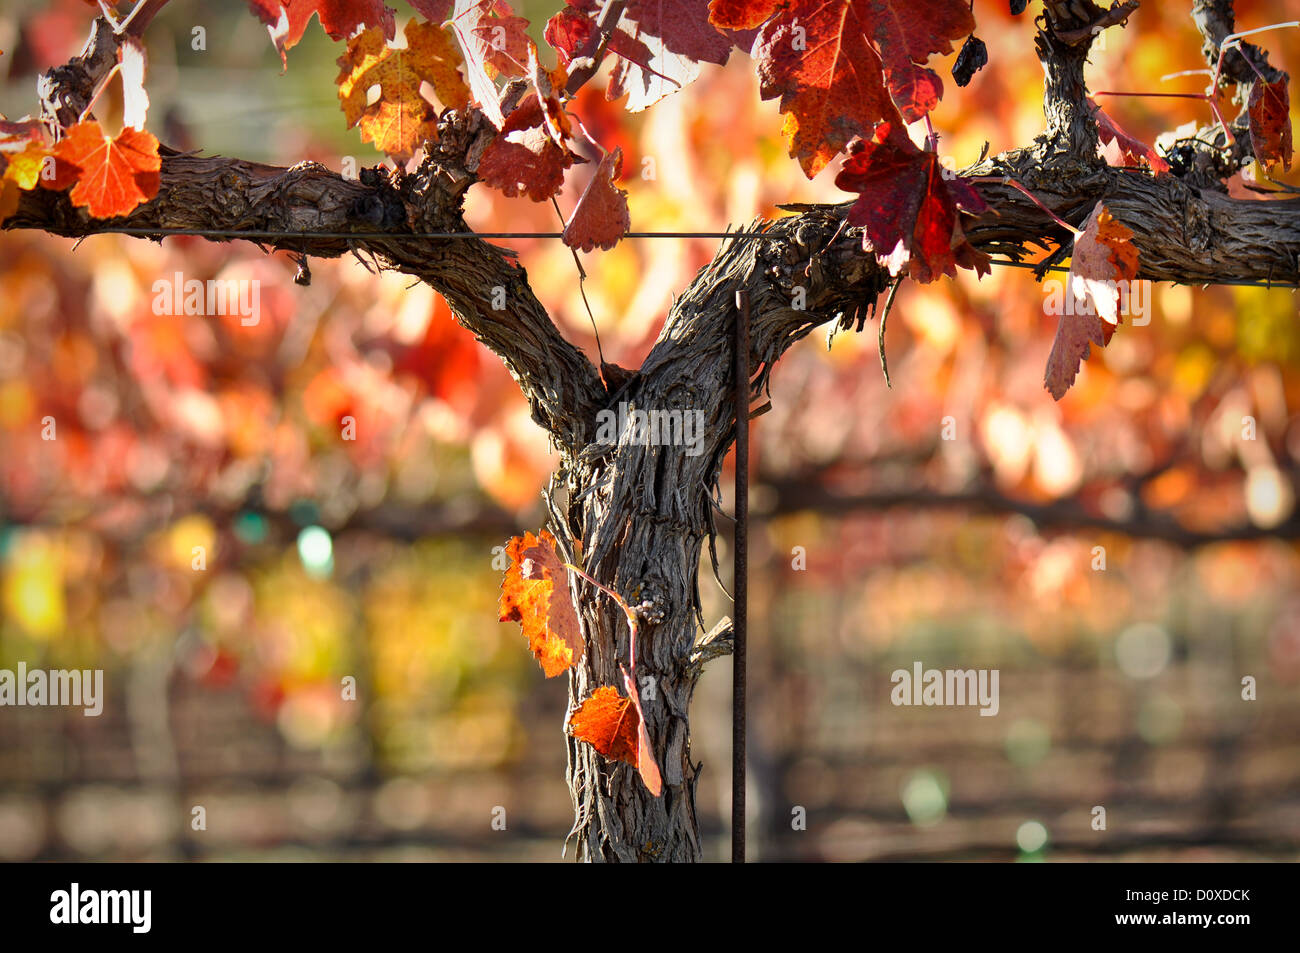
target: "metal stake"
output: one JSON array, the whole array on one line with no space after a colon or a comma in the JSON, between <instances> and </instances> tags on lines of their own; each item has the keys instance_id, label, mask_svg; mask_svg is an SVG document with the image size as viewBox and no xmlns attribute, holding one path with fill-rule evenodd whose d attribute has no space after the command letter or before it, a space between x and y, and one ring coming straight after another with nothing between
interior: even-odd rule
<instances>
[{"instance_id":1,"label":"metal stake","mask_svg":"<svg viewBox=\"0 0 1300 953\"><path fill-rule=\"evenodd\" d=\"M745 863L746 813L746 672L747 594L748 440L749 394L749 333L750 305L747 290L741 289L736 292L737 311L734 356L734 398L736 419L734 581L733 688L732 863Z\"/></svg>"}]
</instances>

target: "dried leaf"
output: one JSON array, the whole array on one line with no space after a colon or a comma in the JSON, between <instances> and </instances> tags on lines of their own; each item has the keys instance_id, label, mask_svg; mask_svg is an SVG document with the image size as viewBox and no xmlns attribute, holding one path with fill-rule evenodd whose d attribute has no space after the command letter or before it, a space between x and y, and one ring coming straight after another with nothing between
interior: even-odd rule
<instances>
[{"instance_id":1,"label":"dried leaf","mask_svg":"<svg viewBox=\"0 0 1300 953\"><path fill-rule=\"evenodd\" d=\"M959 87L964 87L968 85L976 72L982 69L988 62L988 56L986 44L972 33L964 43L952 68L952 76Z\"/></svg>"},{"instance_id":2,"label":"dried leaf","mask_svg":"<svg viewBox=\"0 0 1300 953\"><path fill-rule=\"evenodd\" d=\"M406 49L389 48L378 28L367 30L348 42L346 53L339 59L338 94L349 128L360 125L364 139L399 161L409 159L425 139L436 137L437 118L431 104L420 94L421 81L430 83L443 106L460 109L469 103L469 90L459 72L461 59L449 35L438 26L413 20L405 26ZM369 92L377 84L380 98L367 106Z\"/></svg>"},{"instance_id":3,"label":"dried leaf","mask_svg":"<svg viewBox=\"0 0 1300 953\"><path fill-rule=\"evenodd\" d=\"M563 241L571 247L590 252L596 247L608 250L614 247L630 227L630 215L627 202L627 193L615 184L621 172L622 150L617 147L602 158L563 231Z\"/></svg>"},{"instance_id":4,"label":"dried leaf","mask_svg":"<svg viewBox=\"0 0 1300 953\"><path fill-rule=\"evenodd\" d=\"M1139 263L1137 250L1131 241L1133 233L1111 216L1100 201L1094 209L1082 234L1076 237L1066 289L1067 302L1059 321L1057 333L1047 362L1044 385L1058 401L1075 381L1081 363L1090 356L1092 345L1103 347L1107 345L1119 320L1120 283L1135 279Z\"/></svg>"},{"instance_id":5,"label":"dried leaf","mask_svg":"<svg viewBox=\"0 0 1300 953\"><path fill-rule=\"evenodd\" d=\"M613 686L601 686L592 693L571 716L568 725L570 733L574 738L589 743L602 755L612 760L619 760L636 767L648 790L656 797L662 793L662 779L639 708L632 698L621 696Z\"/></svg>"},{"instance_id":6,"label":"dried leaf","mask_svg":"<svg viewBox=\"0 0 1300 953\"><path fill-rule=\"evenodd\" d=\"M557 675L581 661L586 650L567 581L567 571L554 549L554 537L544 529L538 537L527 531L522 537L512 537L507 544L506 552L511 562L503 581L499 609L500 621L518 621L531 649L548 678Z\"/></svg>"},{"instance_id":7,"label":"dried leaf","mask_svg":"<svg viewBox=\"0 0 1300 953\"><path fill-rule=\"evenodd\" d=\"M1256 159L1268 172L1280 163L1285 171L1290 169L1293 155L1292 130L1289 114L1289 81L1285 76L1274 83L1256 81L1252 86L1248 102L1248 114L1251 144Z\"/></svg>"}]
</instances>

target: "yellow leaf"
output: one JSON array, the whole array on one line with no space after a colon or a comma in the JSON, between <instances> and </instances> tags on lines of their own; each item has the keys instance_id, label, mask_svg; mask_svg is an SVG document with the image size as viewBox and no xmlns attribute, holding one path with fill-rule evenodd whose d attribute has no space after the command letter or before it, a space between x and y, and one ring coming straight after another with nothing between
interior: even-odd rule
<instances>
[{"instance_id":1,"label":"yellow leaf","mask_svg":"<svg viewBox=\"0 0 1300 953\"><path fill-rule=\"evenodd\" d=\"M444 107L463 108L469 101L469 91L458 70L462 59L448 35L435 25L412 20L405 29L406 49L389 48L379 27L366 30L349 41L346 53L339 60L338 94L349 128L360 125L364 139L397 160L409 158L424 140L436 136L436 117L431 104L420 94L421 82L429 82ZM370 90L379 86L379 100L368 105Z\"/></svg>"},{"instance_id":2,"label":"yellow leaf","mask_svg":"<svg viewBox=\"0 0 1300 953\"><path fill-rule=\"evenodd\" d=\"M8 164L4 173L4 179L14 183L22 190L32 190L39 182L42 169L49 152L39 143L29 142L23 151L9 156Z\"/></svg>"}]
</instances>

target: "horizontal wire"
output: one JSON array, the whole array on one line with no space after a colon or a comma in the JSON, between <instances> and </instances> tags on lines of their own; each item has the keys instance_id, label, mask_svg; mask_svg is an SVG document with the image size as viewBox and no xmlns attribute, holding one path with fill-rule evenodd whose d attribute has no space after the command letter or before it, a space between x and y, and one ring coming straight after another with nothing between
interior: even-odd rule
<instances>
[{"instance_id":1,"label":"horizontal wire","mask_svg":"<svg viewBox=\"0 0 1300 953\"><path fill-rule=\"evenodd\" d=\"M186 236L251 240L262 239L296 240L435 239L561 239L563 232L331 232L287 232L267 230L244 230L111 227L98 230L95 234L119 234L131 236L154 237ZM676 239L724 239L738 241L782 241L786 236L763 232L696 232L646 231L625 233L624 238L633 239L669 238ZM1241 287L1258 287L1297 290L1300 284L1276 281L1223 279L1208 283L1184 282L1190 286L1219 285ZM1065 266L1055 265L1042 268L1037 264L1010 259L990 258L990 263L999 266L1064 273L1070 272Z\"/></svg>"},{"instance_id":2,"label":"horizontal wire","mask_svg":"<svg viewBox=\"0 0 1300 953\"><path fill-rule=\"evenodd\" d=\"M563 232L476 232L472 231L452 232L287 232L263 230L167 229L134 228L102 228L96 233L113 233L136 236L181 236L249 238L308 239L349 239L353 240L382 238L405 239L558 239L563 237ZM760 233L725 232L627 232L623 238L696 238L752 240L779 240L783 236Z\"/></svg>"}]
</instances>

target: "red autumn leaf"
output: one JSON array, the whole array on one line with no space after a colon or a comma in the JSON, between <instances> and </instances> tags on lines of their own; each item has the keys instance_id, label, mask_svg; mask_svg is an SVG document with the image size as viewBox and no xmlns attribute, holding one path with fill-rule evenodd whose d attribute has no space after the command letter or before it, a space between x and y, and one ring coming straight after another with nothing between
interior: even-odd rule
<instances>
[{"instance_id":1,"label":"red autumn leaf","mask_svg":"<svg viewBox=\"0 0 1300 953\"><path fill-rule=\"evenodd\" d=\"M1060 400L1076 379L1079 367L1090 355L1092 345L1105 348L1115 328L1094 314L1062 314L1046 367L1044 385L1056 400Z\"/></svg>"},{"instance_id":2,"label":"red autumn leaf","mask_svg":"<svg viewBox=\"0 0 1300 953\"><path fill-rule=\"evenodd\" d=\"M781 5L782 0L711 0L709 7L709 21L717 27L734 30L746 30L758 27L771 17Z\"/></svg>"},{"instance_id":3,"label":"red autumn leaf","mask_svg":"<svg viewBox=\"0 0 1300 953\"><path fill-rule=\"evenodd\" d=\"M564 244L589 252L598 247L605 249L613 248L630 227L630 215L627 202L627 193L615 184L621 172L622 154L620 149L616 148L602 158L584 192L574 209L563 231Z\"/></svg>"},{"instance_id":4,"label":"red autumn leaf","mask_svg":"<svg viewBox=\"0 0 1300 953\"><path fill-rule=\"evenodd\" d=\"M65 188L75 180L70 196L74 206L86 207L90 215L98 219L125 215L157 194L160 182L161 159L158 154L159 143L153 135L127 126L114 138L107 137L96 120L85 120L72 127L52 151L57 160L55 178L42 184L55 189Z\"/></svg>"},{"instance_id":5,"label":"red autumn leaf","mask_svg":"<svg viewBox=\"0 0 1300 953\"><path fill-rule=\"evenodd\" d=\"M544 529L538 537L527 531L522 537L512 537L505 548L511 563L503 580L499 608L500 621L518 621L533 653L548 678L558 675L581 660L586 650L567 582L567 571L554 549L554 537Z\"/></svg>"},{"instance_id":6,"label":"red autumn leaf","mask_svg":"<svg viewBox=\"0 0 1300 953\"><path fill-rule=\"evenodd\" d=\"M707 3L702 0L628 0L625 9L625 18L634 21L644 34L661 38L667 50L701 62L726 64L733 43L710 23Z\"/></svg>"},{"instance_id":7,"label":"red autumn leaf","mask_svg":"<svg viewBox=\"0 0 1300 953\"><path fill-rule=\"evenodd\" d=\"M565 170L577 162L585 161L570 150L566 141L569 131L568 119L557 102L549 98L544 104L535 92L529 94L520 105L505 118L501 131L485 149L476 172L483 183L500 190L510 198L525 193L535 202L545 201L558 193L562 187ZM552 127L559 135L559 142L552 132Z\"/></svg>"},{"instance_id":8,"label":"red autumn leaf","mask_svg":"<svg viewBox=\"0 0 1300 953\"><path fill-rule=\"evenodd\" d=\"M567 67L574 59L583 55L596 31L595 14L599 12L600 4L591 0L568 0L568 4L548 21L544 33L547 43L556 51L561 62ZM644 43L632 40L624 30L616 29L611 33L607 49L618 57L630 59L640 65L645 66L653 54Z\"/></svg>"},{"instance_id":9,"label":"red autumn leaf","mask_svg":"<svg viewBox=\"0 0 1300 953\"><path fill-rule=\"evenodd\" d=\"M528 19L515 15L506 0L455 0L451 21L459 39L467 60L475 60L486 68L490 77L494 74L512 77L522 76L526 72L532 42L527 34Z\"/></svg>"},{"instance_id":10,"label":"red autumn leaf","mask_svg":"<svg viewBox=\"0 0 1300 953\"><path fill-rule=\"evenodd\" d=\"M440 25L450 17L453 4L453 0L408 0L411 6L421 15L431 22Z\"/></svg>"},{"instance_id":11,"label":"red autumn leaf","mask_svg":"<svg viewBox=\"0 0 1300 953\"><path fill-rule=\"evenodd\" d=\"M601 686L594 691L570 717L568 725L572 737L590 744L602 755L612 760L619 760L636 767L648 790L656 797L662 793L662 781L639 707L633 698L622 697L613 686Z\"/></svg>"},{"instance_id":12,"label":"red autumn leaf","mask_svg":"<svg viewBox=\"0 0 1300 953\"><path fill-rule=\"evenodd\" d=\"M545 39L556 51L562 64L569 66L575 58L582 56L596 30L596 22L592 15L599 7L586 0L571 0L571 4L547 21ZM615 30L610 36L608 51L621 60L615 68L615 77L631 68L650 70L650 61L654 55L648 46L621 30ZM615 91L614 86L619 84L619 80L613 79L606 98L613 101L624 93Z\"/></svg>"},{"instance_id":13,"label":"red autumn leaf","mask_svg":"<svg viewBox=\"0 0 1300 953\"><path fill-rule=\"evenodd\" d=\"M317 16L326 33L334 40L346 39L363 28L381 27L386 39L391 40L395 35L394 11L384 5L383 0L248 0L250 9L269 29L282 63L286 62L286 51L300 41L312 17Z\"/></svg>"},{"instance_id":14,"label":"red autumn leaf","mask_svg":"<svg viewBox=\"0 0 1300 953\"><path fill-rule=\"evenodd\" d=\"M952 53L952 41L970 34L975 26L967 0L792 0L763 29L755 48L762 99L780 98L780 111L786 115L785 130L791 156L799 160L808 178L814 177L853 137L868 134L877 121L898 121L900 111L919 117L934 100L934 87L919 81L914 67L923 65L931 53Z\"/></svg>"},{"instance_id":15,"label":"red autumn leaf","mask_svg":"<svg viewBox=\"0 0 1300 953\"><path fill-rule=\"evenodd\" d=\"M1110 215L1103 203L1098 202L1090 216L1083 232L1076 237L1060 320L1045 372L1045 386L1058 401L1075 381L1081 363L1090 356L1091 346L1106 347L1121 316L1121 297L1131 292L1124 284L1136 278L1139 261L1138 251L1132 243L1133 232Z\"/></svg>"},{"instance_id":16,"label":"red autumn leaf","mask_svg":"<svg viewBox=\"0 0 1300 953\"><path fill-rule=\"evenodd\" d=\"M905 122L910 123L918 121L936 108L943 95L943 85L940 76L929 68L913 65L889 72L888 83L895 102Z\"/></svg>"},{"instance_id":17,"label":"red autumn leaf","mask_svg":"<svg viewBox=\"0 0 1300 953\"><path fill-rule=\"evenodd\" d=\"M1289 114L1289 97L1288 78L1284 77L1272 83L1256 81L1252 86L1248 102L1248 115L1251 143L1254 154L1260 165L1269 171L1280 162L1284 170L1290 170L1293 152L1292 129Z\"/></svg>"},{"instance_id":18,"label":"red autumn leaf","mask_svg":"<svg viewBox=\"0 0 1300 953\"><path fill-rule=\"evenodd\" d=\"M1099 138L1102 144L1116 143L1124 165L1139 165L1144 163L1156 174L1168 172L1170 167L1167 161L1157 153L1155 149L1127 133L1093 100L1089 97L1088 102L1093 111L1098 127Z\"/></svg>"},{"instance_id":19,"label":"red autumn leaf","mask_svg":"<svg viewBox=\"0 0 1300 953\"><path fill-rule=\"evenodd\" d=\"M666 96L683 88L698 76L700 61L725 63L734 40L719 32L708 23L703 0L641 0L628 6L611 36L607 50L618 58L607 91L607 97L612 100L627 95L626 109L631 112L639 112ZM568 0L568 5L547 23L546 38L566 66L585 52L601 8L600 0ZM648 21L644 23L632 18L633 7Z\"/></svg>"},{"instance_id":20,"label":"red autumn leaf","mask_svg":"<svg viewBox=\"0 0 1300 953\"><path fill-rule=\"evenodd\" d=\"M543 33L547 42L557 53L560 62L567 67L575 57L581 56L595 30L595 22L581 11L570 4L549 19ZM611 52L614 40L617 34L612 34L611 39ZM648 59L648 50L644 53Z\"/></svg>"},{"instance_id":21,"label":"red autumn leaf","mask_svg":"<svg viewBox=\"0 0 1300 953\"><path fill-rule=\"evenodd\" d=\"M972 268L987 274L987 257L970 245L961 226L958 209L978 214L987 206L967 181L944 170L936 153L919 150L904 133L891 123L880 123L872 140L856 140L835 182L836 188L861 194L848 213L849 224L864 227L863 247L896 276L907 266L910 277L921 282L931 282L941 274L955 275L957 266Z\"/></svg>"}]
</instances>

